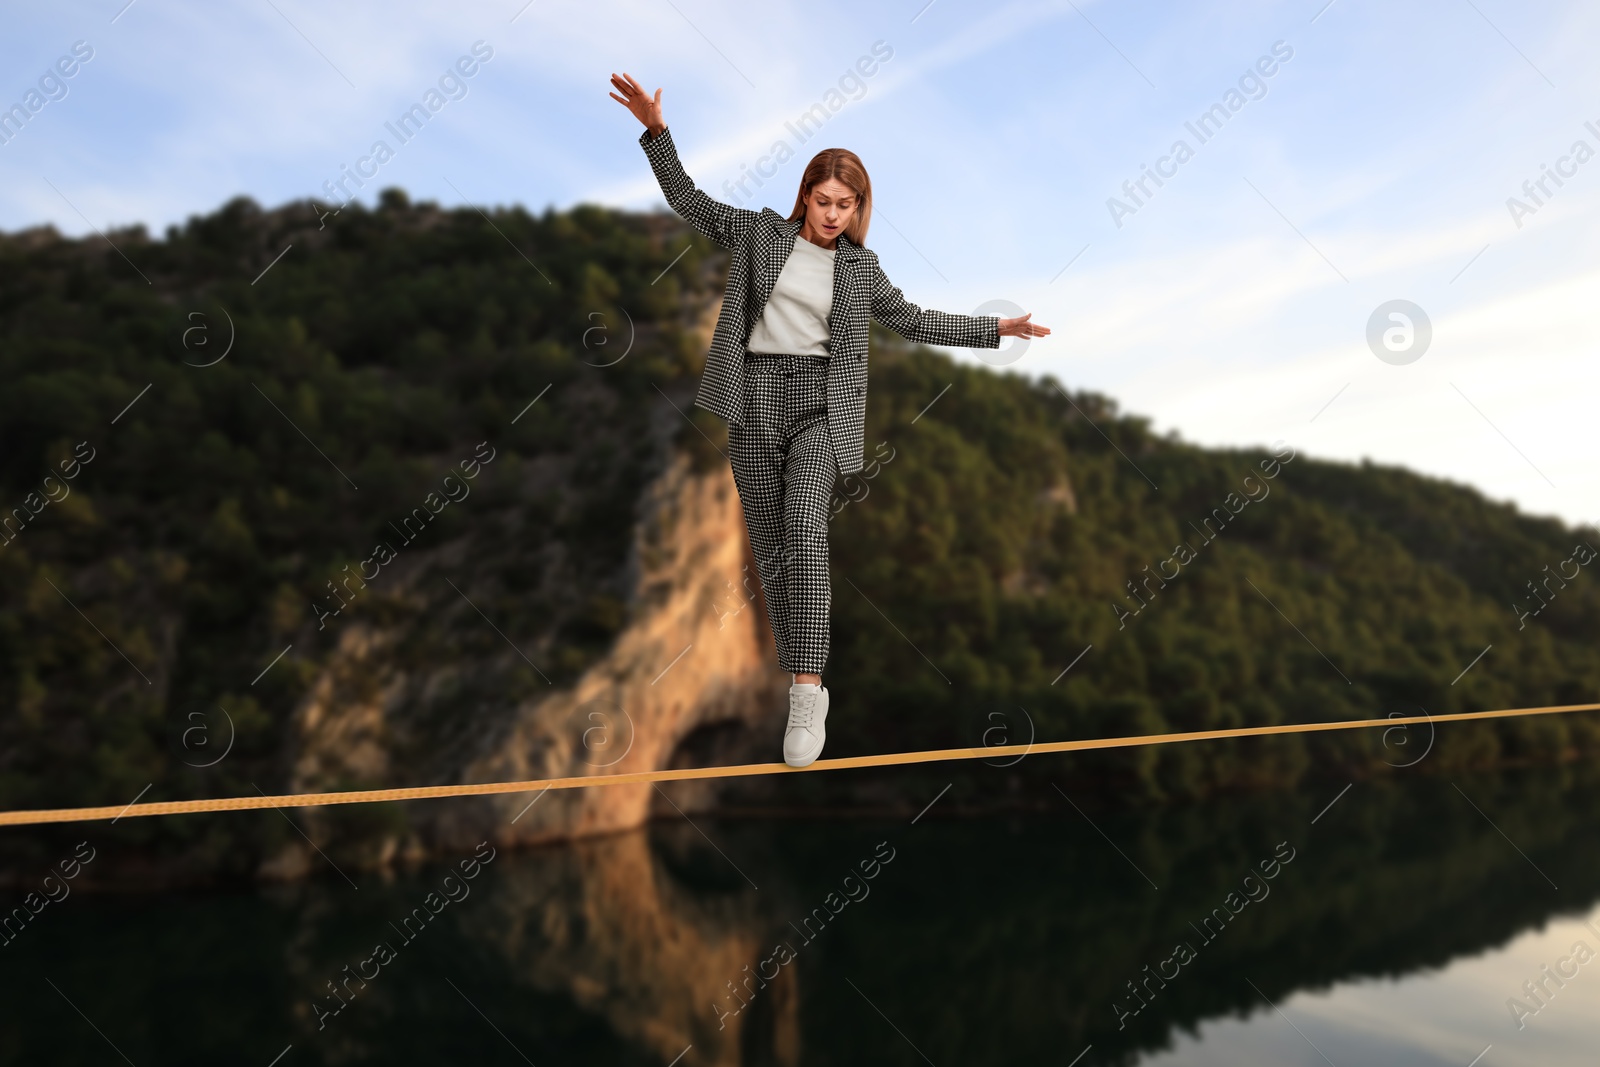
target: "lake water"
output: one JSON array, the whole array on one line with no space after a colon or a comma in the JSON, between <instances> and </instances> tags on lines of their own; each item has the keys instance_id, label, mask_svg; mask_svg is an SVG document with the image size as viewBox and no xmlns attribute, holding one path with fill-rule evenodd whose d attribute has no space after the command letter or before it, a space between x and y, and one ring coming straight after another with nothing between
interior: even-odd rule
<instances>
[{"instance_id":1,"label":"lake water","mask_svg":"<svg viewBox=\"0 0 1600 1067\"><path fill-rule=\"evenodd\" d=\"M1600 774L1583 767L1438 779L1415 775L1140 811L1074 792L1066 760L1028 815L958 817L981 787L964 781L912 820L678 818L639 832L555 847L432 864L394 876L323 869L309 882L231 892L109 895L77 892L44 908L0 953L0 1062L7 1064L642 1064L927 1064L1184 1065L1593 1065L1600 1043L1600 807Z\"/></svg>"}]
</instances>

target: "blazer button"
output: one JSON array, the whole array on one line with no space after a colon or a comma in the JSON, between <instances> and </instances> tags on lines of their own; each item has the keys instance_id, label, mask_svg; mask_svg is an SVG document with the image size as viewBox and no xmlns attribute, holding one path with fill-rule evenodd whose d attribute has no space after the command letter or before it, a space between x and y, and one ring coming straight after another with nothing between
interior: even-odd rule
<instances>
[{"instance_id":1,"label":"blazer button","mask_svg":"<svg viewBox=\"0 0 1600 1067\"><path fill-rule=\"evenodd\" d=\"M864 387L857 387L856 390L857 395L860 395L864 393Z\"/></svg>"}]
</instances>

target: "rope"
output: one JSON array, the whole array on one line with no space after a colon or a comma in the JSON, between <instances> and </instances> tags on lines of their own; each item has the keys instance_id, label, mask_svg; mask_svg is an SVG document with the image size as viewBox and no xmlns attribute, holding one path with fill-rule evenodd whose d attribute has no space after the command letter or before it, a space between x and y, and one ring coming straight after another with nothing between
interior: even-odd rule
<instances>
[{"instance_id":1,"label":"rope","mask_svg":"<svg viewBox=\"0 0 1600 1067\"><path fill-rule=\"evenodd\" d=\"M1018 755L1110 749L1172 743L1503 718L1600 710L1600 703L1282 725L1047 742L976 748L958 748L821 759L802 769L776 763L670 769L537 780L446 785L269 796L246 796L95 807L0 811L0 827L145 816L284 807L304 807L501 794L573 788L859 768Z\"/></svg>"}]
</instances>

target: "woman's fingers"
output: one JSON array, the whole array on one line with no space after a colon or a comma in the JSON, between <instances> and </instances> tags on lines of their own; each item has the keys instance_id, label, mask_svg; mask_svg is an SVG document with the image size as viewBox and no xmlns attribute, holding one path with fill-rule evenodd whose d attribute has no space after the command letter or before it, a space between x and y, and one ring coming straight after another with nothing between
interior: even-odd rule
<instances>
[{"instance_id":1,"label":"woman's fingers","mask_svg":"<svg viewBox=\"0 0 1600 1067\"><path fill-rule=\"evenodd\" d=\"M1018 318L1000 320L999 329L1002 335L1009 336L1036 337L1049 335L1051 331L1047 327L1029 322L1032 313L1026 313Z\"/></svg>"},{"instance_id":2,"label":"woman's fingers","mask_svg":"<svg viewBox=\"0 0 1600 1067\"><path fill-rule=\"evenodd\" d=\"M615 92L608 94L626 107L648 126L653 119L660 117L662 89L658 87L653 97L645 91L635 78L625 72L622 76L612 73L611 82L621 95Z\"/></svg>"},{"instance_id":3,"label":"woman's fingers","mask_svg":"<svg viewBox=\"0 0 1600 1067\"><path fill-rule=\"evenodd\" d=\"M619 91L607 94L626 107L645 125L648 127L661 120L661 103L662 89L658 87L653 97L646 93L636 79L625 72L621 77L614 72L611 76L612 85Z\"/></svg>"}]
</instances>

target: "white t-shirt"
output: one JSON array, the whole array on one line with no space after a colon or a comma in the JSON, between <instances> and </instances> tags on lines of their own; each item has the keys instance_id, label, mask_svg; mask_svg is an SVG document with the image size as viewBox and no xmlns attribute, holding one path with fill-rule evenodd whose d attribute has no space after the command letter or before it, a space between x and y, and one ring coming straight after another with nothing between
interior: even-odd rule
<instances>
[{"instance_id":1,"label":"white t-shirt","mask_svg":"<svg viewBox=\"0 0 1600 1067\"><path fill-rule=\"evenodd\" d=\"M750 335L746 350L758 353L814 355L826 357L830 354L824 344L829 340L828 318L831 308L836 250L822 248L797 233L794 248L781 271L770 296Z\"/></svg>"}]
</instances>

